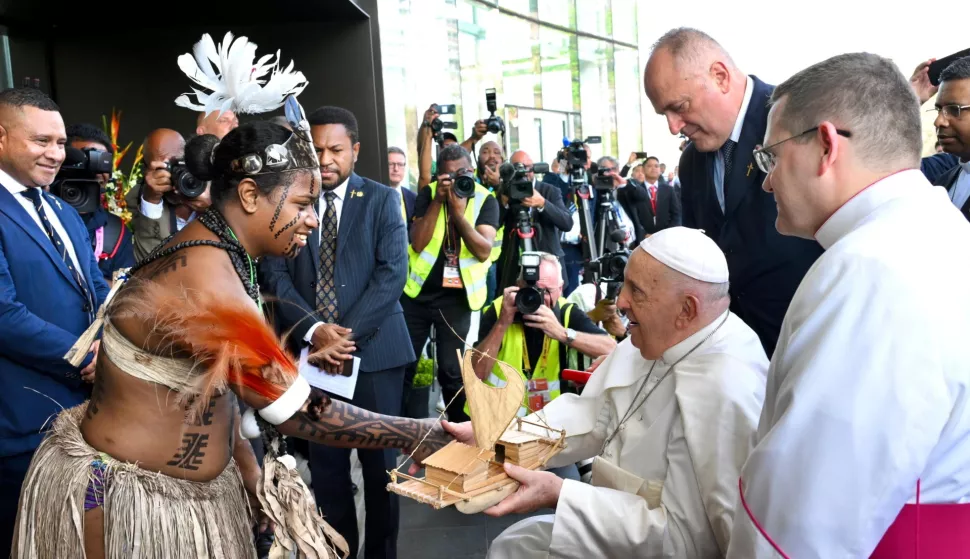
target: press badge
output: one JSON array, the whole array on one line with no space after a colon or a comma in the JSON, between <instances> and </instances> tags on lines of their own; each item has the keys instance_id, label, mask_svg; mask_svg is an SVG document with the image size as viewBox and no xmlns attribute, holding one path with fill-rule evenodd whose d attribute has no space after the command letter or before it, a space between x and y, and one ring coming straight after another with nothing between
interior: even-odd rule
<instances>
[{"instance_id":1,"label":"press badge","mask_svg":"<svg viewBox=\"0 0 970 559\"><path fill-rule=\"evenodd\" d=\"M443 273L443 288L463 288L463 284L461 279L457 254L445 252L445 263Z\"/></svg>"}]
</instances>

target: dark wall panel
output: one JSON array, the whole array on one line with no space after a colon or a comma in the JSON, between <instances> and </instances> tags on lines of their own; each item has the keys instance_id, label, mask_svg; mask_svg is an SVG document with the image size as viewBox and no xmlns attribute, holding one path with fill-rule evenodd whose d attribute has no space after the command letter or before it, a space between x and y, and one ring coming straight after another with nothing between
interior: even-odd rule
<instances>
[{"instance_id":1,"label":"dark wall panel","mask_svg":"<svg viewBox=\"0 0 970 559\"><path fill-rule=\"evenodd\" d=\"M207 31L218 44L227 30L246 36L258 45L257 57L280 50L284 64L294 61L295 67L306 75L309 85L300 96L301 103L308 112L321 105L338 105L353 111L359 121L361 144L357 172L377 180L386 181L386 135L375 0L360 0L356 3L371 15L370 19L324 23L278 24L230 28L212 26L204 28L134 29L117 28L111 35L112 44L126 47L113 50L107 59L98 59L106 52L87 41L62 37L54 39L50 51L52 88L67 123L84 122L100 123L102 115L109 115L113 107L123 111L120 140L139 143L150 130L162 127L174 128L186 135L194 132L196 114L173 103L179 94L190 91L191 82L179 69L176 61ZM15 76L22 76L14 59Z\"/></svg>"}]
</instances>

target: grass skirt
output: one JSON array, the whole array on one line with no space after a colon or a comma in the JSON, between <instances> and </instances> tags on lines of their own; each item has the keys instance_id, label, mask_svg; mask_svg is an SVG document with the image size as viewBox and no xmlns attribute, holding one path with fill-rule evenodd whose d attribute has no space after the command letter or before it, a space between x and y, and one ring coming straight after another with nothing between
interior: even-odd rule
<instances>
[{"instance_id":1,"label":"grass skirt","mask_svg":"<svg viewBox=\"0 0 970 559\"><path fill-rule=\"evenodd\" d=\"M86 403L60 413L34 456L21 492L12 557L19 559L59 559L84 557L84 496L93 476L92 463L100 459L106 466L104 476L105 490L103 503L105 559L228 559L255 558L250 512L240 473L233 460L216 479L209 482L188 481L141 469L133 464L118 461L101 453L86 443L79 430L86 408Z\"/></svg>"}]
</instances>

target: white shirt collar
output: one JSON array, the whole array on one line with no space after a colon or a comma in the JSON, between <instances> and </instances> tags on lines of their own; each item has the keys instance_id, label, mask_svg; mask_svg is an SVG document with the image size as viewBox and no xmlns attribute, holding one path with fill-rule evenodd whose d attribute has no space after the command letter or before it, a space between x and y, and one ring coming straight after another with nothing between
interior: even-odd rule
<instances>
[{"instance_id":1,"label":"white shirt collar","mask_svg":"<svg viewBox=\"0 0 970 559\"><path fill-rule=\"evenodd\" d=\"M865 188L844 204L819 228L815 235L816 239L826 251L839 240L850 232L875 209L887 202L911 192L915 188L931 185L919 169L909 169L897 172L882 179Z\"/></svg>"},{"instance_id":2,"label":"white shirt collar","mask_svg":"<svg viewBox=\"0 0 970 559\"><path fill-rule=\"evenodd\" d=\"M0 181L11 194L17 194L27 189L26 187L14 179L7 173L0 168Z\"/></svg>"},{"instance_id":3,"label":"white shirt collar","mask_svg":"<svg viewBox=\"0 0 970 559\"><path fill-rule=\"evenodd\" d=\"M345 181L332 190L335 194L337 199L341 200L341 201L345 200L346 194L347 189L349 181L349 176ZM321 195L321 200L323 197Z\"/></svg>"},{"instance_id":4,"label":"white shirt collar","mask_svg":"<svg viewBox=\"0 0 970 559\"><path fill-rule=\"evenodd\" d=\"M746 79L745 95L735 122L734 128L729 139L735 142L739 142L742 128L753 92L753 81L749 75Z\"/></svg>"},{"instance_id":5,"label":"white shirt collar","mask_svg":"<svg viewBox=\"0 0 970 559\"><path fill-rule=\"evenodd\" d=\"M649 188L658 188L659 186L659 180L658 182L652 183L646 182L645 185Z\"/></svg>"},{"instance_id":6,"label":"white shirt collar","mask_svg":"<svg viewBox=\"0 0 970 559\"><path fill-rule=\"evenodd\" d=\"M967 161L959 163L964 173L970 174L970 160Z\"/></svg>"},{"instance_id":7,"label":"white shirt collar","mask_svg":"<svg viewBox=\"0 0 970 559\"><path fill-rule=\"evenodd\" d=\"M725 317L730 311L726 310L706 326L687 338L669 348L662 354L661 361L666 365L672 365L678 360L682 358L696 346L704 340L717 328L725 321Z\"/></svg>"}]
</instances>

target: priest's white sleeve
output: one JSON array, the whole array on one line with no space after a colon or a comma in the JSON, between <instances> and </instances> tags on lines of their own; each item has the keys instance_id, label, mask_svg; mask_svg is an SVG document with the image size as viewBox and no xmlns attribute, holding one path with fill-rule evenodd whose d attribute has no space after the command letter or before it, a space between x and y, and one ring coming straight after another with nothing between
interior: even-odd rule
<instances>
[{"instance_id":1,"label":"priest's white sleeve","mask_svg":"<svg viewBox=\"0 0 970 559\"><path fill-rule=\"evenodd\" d=\"M604 405L602 395L586 395L584 390L584 395L564 394L555 399L542 410L526 417L528 421L566 431L565 448L547 462L547 468L557 468L596 456L601 453L606 434L606 427L610 418L609 408ZM523 424L523 430L530 431L554 439L559 435L551 431Z\"/></svg>"},{"instance_id":2,"label":"priest's white sleeve","mask_svg":"<svg viewBox=\"0 0 970 559\"><path fill-rule=\"evenodd\" d=\"M673 428L667 449L668 469L661 496L661 506L650 509L645 498L637 495L569 480L564 481L557 506L549 554L554 557L585 559L592 557L681 558L711 557L720 555L714 542L707 516L702 504L682 425L678 420Z\"/></svg>"},{"instance_id":3,"label":"priest's white sleeve","mask_svg":"<svg viewBox=\"0 0 970 559\"><path fill-rule=\"evenodd\" d=\"M741 498L736 511L728 558L753 559L783 555L795 558L868 557L904 505L915 494L916 484L950 414L951 398L944 377L946 370L942 340L948 339L945 323L926 310L942 305L932 286L915 285L918 275L889 269L881 262L855 251L813 269L803 282L788 311L771 367L757 444L742 469Z\"/></svg>"}]
</instances>

